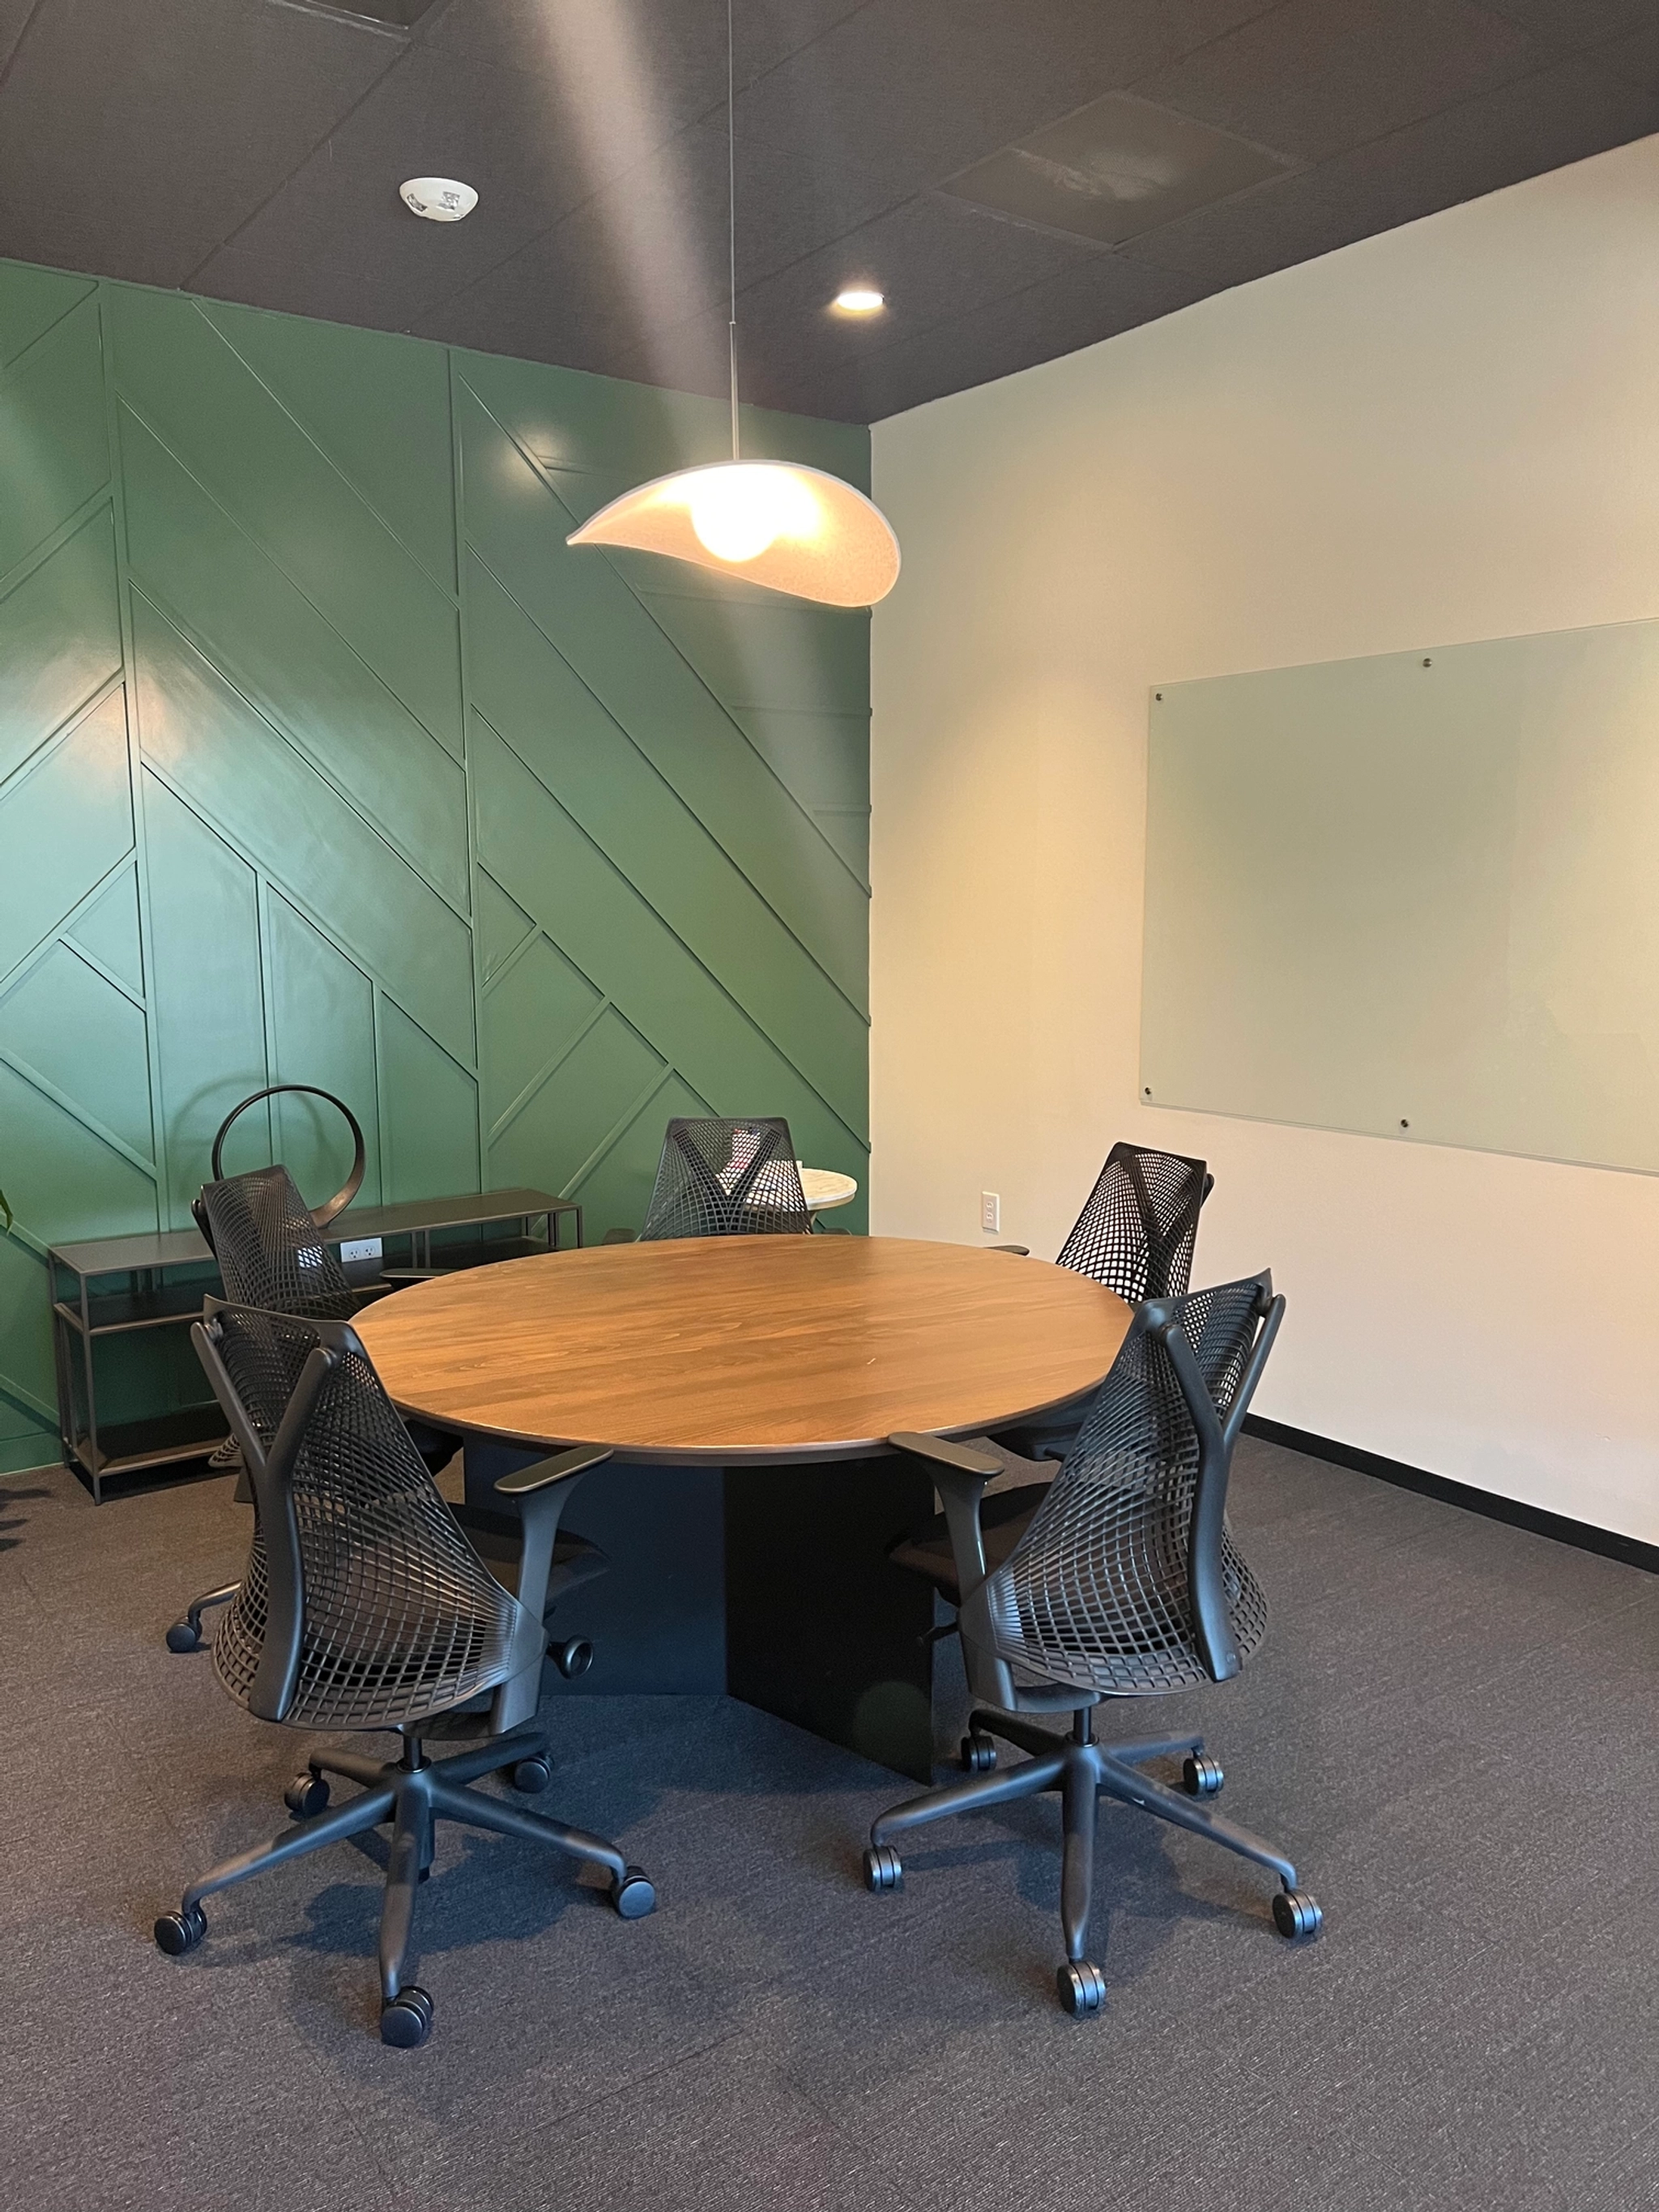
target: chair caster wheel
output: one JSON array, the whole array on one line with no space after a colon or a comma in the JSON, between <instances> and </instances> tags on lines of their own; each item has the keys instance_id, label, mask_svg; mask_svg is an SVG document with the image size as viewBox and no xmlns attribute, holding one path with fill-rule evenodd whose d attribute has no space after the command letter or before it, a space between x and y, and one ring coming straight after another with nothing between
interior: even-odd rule
<instances>
[{"instance_id":1,"label":"chair caster wheel","mask_svg":"<svg viewBox=\"0 0 1659 2212\"><path fill-rule=\"evenodd\" d=\"M331 1785L323 1776L307 1771L295 1777L283 1792L283 1802L289 1813L296 1819L308 1819L326 1810L331 1800Z\"/></svg>"},{"instance_id":2,"label":"chair caster wheel","mask_svg":"<svg viewBox=\"0 0 1659 2212\"><path fill-rule=\"evenodd\" d=\"M1056 1971L1056 1988L1062 2008L1074 2018L1097 2014L1103 2007L1107 1987L1101 1969L1087 1961L1065 1965Z\"/></svg>"},{"instance_id":3,"label":"chair caster wheel","mask_svg":"<svg viewBox=\"0 0 1659 2212\"><path fill-rule=\"evenodd\" d=\"M960 1750L960 1765L968 1773L982 1773L994 1771L997 1765L998 1755L996 1744L989 1735L979 1730L975 1730L962 1738Z\"/></svg>"},{"instance_id":4,"label":"chair caster wheel","mask_svg":"<svg viewBox=\"0 0 1659 2212\"><path fill-rule=\"evenodd\" d=\"M544 1755L536 1754L520 1759L508 1771L508 1778L514 1790L526 1795L537 1795L549 1787L552 1771L550 1760Z\"/></svg>"},{"instance_id":5,"label":"chair caster wheel","mask_svg":"<svg viewBox=\"0 0 1659 2212\"><path fill-rule=\"evenodd\" d=\"M648 1916L655 1908L656 1896L653 1886L641 1868L630 1864L619 1880L613 1878L610 1892L610 1899L617 1915L627 1921Z\"/></svg>"},{"instance_id":6,"label":"chair caster wheel","mask_svg":"<svg viewBox=\"0 0 1659 2212\"><path fill-rule=\"evenodd\" d=\"M1294 1942L1305 1941L1316 1936L1322 1923L1322 1909L1310 1894L1297 1889L1283 1889L1273 1898L1273 1916L1278 1932L1288 1941Z\"/></svg>"},{"instance_id":7,"label":"chair caster wheel","mask_svg":"<svg viewBox=\"0 0 1659 2212\"><path fill-rule=\"evenodd\" d=\"M591 1641L584 1638L577 1637L550 1647L550 1653L559 1673L567 1680L578 1679L590 1670L595 1655Z\"/></svg>"},{"instance_id":8,"label":"chair caster wheel","mask_svg":"<svg viewBox=\"0 0 1659 2212\"><path fill-rule=\"evenodd\" d=\"M863 1875L866 1888L873 1893L896 1891L902 1886L902 1864L897 1853L890 1845L877 1844L866 1849L863 1856Z\"/></svg>"},{"instance_id":9,"label":"chair caster wheel","mask_svg":"<svg viewBox=\"0 0 1659 2212\"><path fill-rule=\"evenodd\" d=\"M172 1956L180 1956L195 1948L204 1938L207 1925L204 1911L199 1905L162 1916L155 1922L154 1939L161 1952Z\"/></svg>"},{"instance_id":10,"label":"chair caster wheel","mask_svg":"<svg viewBox=\"0 0 1659 2212\"><path fill-rule=\"evenodd\" d=\"M1188 1754L1183 1761L1182 1770L1182 1785L1186 1794L1195 1798L1212 1798L1220 1794L1224 1780L1224 1771L1218 1761L1200 1753Z\"/></svg>"},{"instance_id":11,"label":"chair caster wheel","mask_svg":"<svg viewBox=\"0 0 1659 2212\"><path fill-rule=\"evenodd\" d=\"M181 1619L170 1626L166 1632L167 1649L176 1654L185 1654L198 1651L203 1647L203 1638L199 1628L193 1626L187 1619Z\"/></svg>"},{"instance_id":12,"label":"chair caster wheel","mask_svg":"<svg viewBox=\"0 0 1659 2212\"><path fill-rule=\"evenodd\" d=\"M382 2044L398 2048L415 2048L425 2043L430 2033L434 2014L433 2000L428 1992L414 1984L401 1989L397 1997L383 2007L379 2025Z\"/></svg>"}]
</instances>

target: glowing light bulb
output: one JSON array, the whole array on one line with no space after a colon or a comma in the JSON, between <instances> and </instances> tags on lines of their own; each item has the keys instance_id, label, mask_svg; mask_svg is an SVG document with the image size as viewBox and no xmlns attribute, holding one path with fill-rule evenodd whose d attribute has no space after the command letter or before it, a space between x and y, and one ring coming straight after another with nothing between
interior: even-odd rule
<instances>
[{"instance_id":1,"label":"glowing light bulb","mask_svg":"<svg viewBox=\"0 0 1659 2212\"><path fill-rule=\"evenodd\" d=\"M818 519L811 492L789 469L766 463L738 463L699 470L690 485L689 507L692 527L699 542L718 558L739 565L758 559L780 537L808 538L815 534Z\"/></svg>"},{"instance_id":2,"label":"glowing light bulb","mask_svg":"<svg viewBox=\"0 0 1659 2212\"><path fill-rule=\"evenodd\" d=\"M835 308L847 314L863 315L877 313L884 306L884 295L878 289L863 286L848 286L837 295L832 303Z\"/></svg>"}]
</instances>

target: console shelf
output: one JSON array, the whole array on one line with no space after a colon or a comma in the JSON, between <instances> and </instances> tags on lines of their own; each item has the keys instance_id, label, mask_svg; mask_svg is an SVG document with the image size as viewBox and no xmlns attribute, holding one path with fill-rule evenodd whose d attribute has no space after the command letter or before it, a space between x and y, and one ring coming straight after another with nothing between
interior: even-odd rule
<instances>
[{"instance_id":1,"label":"console shelf","mask_svg":"<svg viewBox=\"0 0 1659 2212\"><path fill-rule=\"evenodd\" d=\"M204 1297L222 1295L219 1274L205 1241L192 1229L84 1241L51 1248L48 1268L61 1437L64 1459L100 1502L107 1479L206 1459L227 1439L223 1418L211 1399L118 1421L99 1419L98 1351L112 1340L149 1331L158 1347L153 1364L159 1370L165 1357L161 1333L184 1329L201 1316ZM583 1243L582 1207L541 1190L515 1188L347 1210L328 1224L324 1241L337 1251L344 1245L377 1244L377 1253L346 1263L346 1273L364 1304L401 1286L386 1275L412 1270L444 1272L560 1249L562 1222L569 1217L574 1248Z\"/></svg>"}]
</instances>

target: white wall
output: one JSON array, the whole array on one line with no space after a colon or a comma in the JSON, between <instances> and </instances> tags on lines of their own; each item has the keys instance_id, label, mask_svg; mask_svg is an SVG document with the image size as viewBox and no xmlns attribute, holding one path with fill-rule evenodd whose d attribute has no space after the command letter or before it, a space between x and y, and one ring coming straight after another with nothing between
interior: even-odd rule
<instances>
[{"instance_id":1,"label":"white wall","mask_svg":"<svg viewBox=\"0 0 1659 2212\"><path fill-rule=\"evenodd\" d=\"M1272 1265L1290 1310L1256 1411L1525 1501L1659 1541L1659 1178L1143 1108L1136 1099L1147 690L1157 681L1659 615L1659 138L1588 161L1235 291L1104 344L876 426L875 489L903 544L904 574L874 618L872 1228L977 1243L981 1189L1001 1193L1003 1235L1052 1257L1112 1140L1132 1138L1206 1157L1216 1173L1195 1280Z\"/></svg>"}]
</instances>

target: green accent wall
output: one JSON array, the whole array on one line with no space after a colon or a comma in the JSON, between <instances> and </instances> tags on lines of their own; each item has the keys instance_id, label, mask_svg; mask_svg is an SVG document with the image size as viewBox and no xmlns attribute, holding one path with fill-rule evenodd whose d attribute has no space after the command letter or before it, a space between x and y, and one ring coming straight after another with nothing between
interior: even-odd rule
<instances>
[{"instance_id":1,"label":"green accent wall","mask_svg":"<svg viewBox=\"0 0 1659 2212\"><path fill-rule=\"evenodd\" d=\"M728 422L719 404L599 377L0 262L0 1177L17 1218L0 1243L0 1469L40 1464L57 1450L44 1251L50 1243L185 1223L222 1114L266 1082L313 1081L348 1098L369 1133L365 1203L527 1182L580 1199L592 1237L640 1222L667 1116L696 1112L783 1114L811 1163L867 1176L868 616L819 610L651 556L568 550L566 532L628 484L722 453ZM239 1138L233 1169L280 1153L319 1195L345 1165L331 1116L285 1105ZM841 425L753 413L747 448L810 462L868 488L868 434Z\"/></svg>"}]
</instances>

